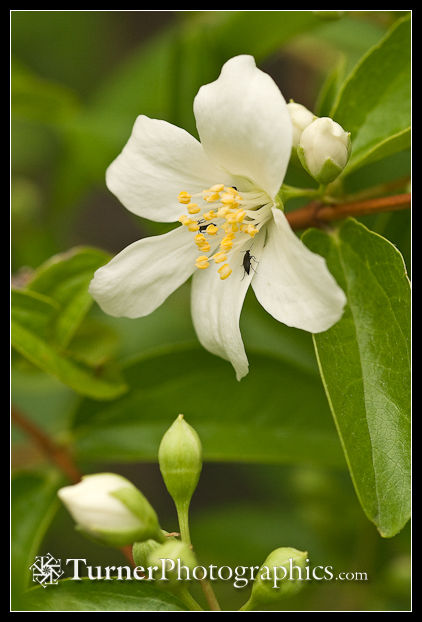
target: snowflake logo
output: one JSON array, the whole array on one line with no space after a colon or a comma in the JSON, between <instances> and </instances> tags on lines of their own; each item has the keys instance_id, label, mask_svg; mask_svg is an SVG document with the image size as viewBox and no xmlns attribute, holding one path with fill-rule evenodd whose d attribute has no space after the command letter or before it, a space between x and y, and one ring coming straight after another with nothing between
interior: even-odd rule
<instances>
[{"instance_id":1,"label":"snowflake logo","mask_svg":"<svg viewBox=\"0 0 422 622\"><path fill-rule=\"evenodd\" d=\"M47 555L35 557L35 562L31 565L29 569L32 570L32 575L33 581L39 583L44 589L48 585L54 585L58 583L58 580L64 573L61 567L61 560L55 559L49 552Z\"/></svg>"}]
</instances>

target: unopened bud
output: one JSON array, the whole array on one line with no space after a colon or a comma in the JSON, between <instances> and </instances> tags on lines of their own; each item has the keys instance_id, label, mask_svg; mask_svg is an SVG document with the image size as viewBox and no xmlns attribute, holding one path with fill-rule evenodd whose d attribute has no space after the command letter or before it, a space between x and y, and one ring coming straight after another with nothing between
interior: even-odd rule
<instances>
[{"instance_id":1,"label":"unopened bud","mask_svg":"<svg viewBox=\"0 0 422 622\"><path fill-rule=\"evenodd\" d=\"M302 164L307 171L321 184L327 184L334 180L342 171L347 163L351 151L350 133L346 132L338 123L327 117L316 118L310 125L308 125L302 133L297 151Z\"/></svg>"},{"instance_id":2,"label":"unopened bud","mask_svg":"<svg viewBox=\"0 0 422 622\"><path fill-rule=\"evenodd\" d=\"M150 555L154 550L160 546L160 543L153 539L149 539L141 542L134 542L132 549L132 556L136 566L140 566L144 568L148 567L148 559ZM177 539L175 537L171 536L166 532L162 529L162 534L165 539L169 541L174 541Z\"/></svg>"},{"instance_id":3,"label":"unopened bud","mask_svg":"<svg viewBox=\"0 0 422 622\"><path fill-rule=\"evenodd\" d=\"M76 522L79 530L89 537L104 544L115 546L123 546L151 538L163 540L156 513L142 493L130 482L122 476L110 473L102 473L83 477L80 483L62 488L58 491L58 495Z\"/></svg>"},{"instance_id":4,"label":"unopened bud","mask_svg":"<svg viewBox=\"0 0 422 622\"><path fill-rule=\"evenodd\" d=\"M160 579L157 584L159 585L163 582L170 583L176 588L181 587L181 581L188 580L192 580L192 571L197 565L196 558L189 545L179 540L171 540L152 549L147 559L149 567L157 566L158 568L155 575L156 579ZM167 587L165 584L161 587Z\"/></svg>"},{"instance_id":5,"label":"unopened bud","mask_svg":"<svg viewBox=\"0 0 422 622\"><path fill-rule=\"evenodd\" d=\"M202 449L199 437L195 430L185 421L183 415L179 416L163 436L159 449L158 455L160 468L167 489L177 506L188 506L199 479L202 467Z\"/></svg>"},{"instance_id":6,"label":"unopened bud","mask_svg":"<svg viewBox=\"0 0 422 622\"><path fill-rule=\"evenodd\" d=\"M251 595L249 601L241 608L244 610L254 610L259 609L263 606L267 606L272 605L288 596L295 594L302 588L305 578L304 568L306 564L307 552L303 552L293 548L287 547L282 547L276 549L270 553L259 570L253 585Z\"/></svg>"},{"instance_id":7,"label":"unopened bud","mask_svg":"<svg viewBox=\"0 0 422 622\"><path fill-rule=\"evenodd\" d=\"M317 117L303 105L291 101L287 104L287 108L289 112L293 127L293 138L292 143L293 147L297 147L299 143L302 133Z\"/></svg>"}]
</instances>

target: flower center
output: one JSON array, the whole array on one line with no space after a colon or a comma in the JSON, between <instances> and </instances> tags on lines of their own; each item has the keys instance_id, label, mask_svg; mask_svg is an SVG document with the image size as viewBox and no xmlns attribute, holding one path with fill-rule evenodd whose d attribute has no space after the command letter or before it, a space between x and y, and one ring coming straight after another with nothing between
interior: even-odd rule
<instances>
[{"instance_id":1,"label":"flower center","mask_svg":"<svg viewBox=\"0 0 422 622\"><path fill-rule=\"evenodd\" d=\"M186 191L181 191L178 196L179 203L186 205L187 213L180 216L178 220L192 232L194 241L200 253L195 262L196 268L205 269L209 267L211 261L222 265L218 269L220 279L224 280L229 277L232 271L228 262L230 255L246 241L254 237L271 216L271 202L268 196L261 191L240 193L236 187L226 186L222 184L217 184L196 194L190 194Z\"/></svg>"}]
</instances>

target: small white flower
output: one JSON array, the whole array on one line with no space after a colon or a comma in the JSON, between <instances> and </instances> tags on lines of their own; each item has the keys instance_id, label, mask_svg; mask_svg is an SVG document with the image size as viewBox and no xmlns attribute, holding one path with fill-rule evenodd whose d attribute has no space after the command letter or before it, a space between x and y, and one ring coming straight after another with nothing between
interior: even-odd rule
<instances>
[{"instance_id":1,"label":"small white flower","mask_svg":"<svg viewBox=\"0 0 422 622\"><path fill-rule=\"evenodd\" d=\"M287 108L289 112L292 123L293 128L293 132L292 143L293 147L297 147L299 143L302 133L316 118L316 116L304 106L292 101L287 104Z\"/></svg>"},{"instance_id":2,"label":"small white flower","mask_svg":"<svg viewBox=\"0 0 422 622\"><path fill-rule=\"evenodd\" d=\"M140 540L154 537L159 529L157 518L155 512L143 495L133 484L123 477L112 473L101 473L83 477L82 481L77 484L61 488L58 492L58 496L65 505L80 529L89 535L106 543L121 546Z\"/></svg>"},{"instance_id":3,"label":"small white flower","mask_svg":"<svg viewBox=\"0 0 422 622\"><path fill-rule=\"evenodd\" d=\"M341 126L330 118L326 117L316 118L310 125L305 128L300 137L298 153L305 167L313 177L321 183L329 183L339 175L347 163L350 153L350 133L346 132Z\"/></svg>"},{"instance_id":4,"label":"small white flower","mask_svg":"<svg viewBox=\"0 0 422 622\"><path fill-rule=\"evenodd\" d=\"M151 313L177 288L193 274L191 312L198 338L205 348L231 362L239 380L248 373L248 363L239 328L239 319L247 289L251 283L260 304L276 319L286 324L316 333L326 330L341 318L346 297L328 270L324 259L308 250L291 230L277 198L289 161L292 144L292 125L285 100L271 77L256 67L253 57L242 55L228 60L215 82L201 87L194 101L194 112L201 143L183 130L171 124L141 116L137 118L131 137L121 153L108 169L106 177L108 187L129 210L140 216L162 222L178 221L183 224L167 234L143 239L130 245L95 274L89 290L104 311L114 316L141 317Z\"/></svg>"}]
</instances>

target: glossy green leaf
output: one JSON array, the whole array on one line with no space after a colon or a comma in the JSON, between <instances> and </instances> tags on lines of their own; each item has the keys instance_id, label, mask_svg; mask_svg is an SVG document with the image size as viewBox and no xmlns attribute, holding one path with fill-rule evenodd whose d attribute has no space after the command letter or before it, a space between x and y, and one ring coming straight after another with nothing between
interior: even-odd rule
<instances>
[{"instance_id":1,"label":"glossy green leaf","mask_svg":"<svg viewBox=\"0 0 422 622\"><path fill-rule=\"evenodd\" d=\"M53 518L58 506L56 491L60 486L62 480L56 472L19 472L13 477L11 485L11 564L12 600L18 602L20 594L27 587L30 576L29 567L33 562L41 541Z\"/></svg>"},{"instance_id":2,"label":"glossy green leaf","mask_svg":"<svg viewBox=\"0 0 422 622\"><path fill-rule=\"evenodd\" d=\"M32 363L44 371L54 376L78 393L98 399L112 399L124 392L126 387L117 370L111 367L100 366L95 368L90 368L77 363L71 359L67 352L56 349L49 338L54 307L48 298L33 292L28 292L22 290L13 293L11 313L11 342L13 348Z\"/></svg>"},{"instance_id":3,"label":"glossy green leaf","mask_svg":"<svg viewBox=\"0 0 422 622\"><path fill-rule=\"evenodd\" d=\"M105 264L109 259L109 255L101 250L85 247L72 249L66 253L54 256L37 269L28 284L28 289L53 299L59 308L55 322L52 338L58 346L63 347L67 345L86 314L93 303L93 299L88 292L88 286L96 269Z\"/></svg>"},{"instance_id":4,"label":"glossy green leaf","mask_svg":"<svg viewBox=\"0 0 422 622\"><path fill-rule=\"evenodd\" d=\"M251 372L241 382L237 382L233 370L229 364L197 347L173 346L136 359L123 370L130 389L125 396L106 404L88 400L83 401L76 413L74 423L75 449L80 458L91 460L109 458L125 461L156 460L158 447L162 436L180 412L200 435L206 460L281 463L285 462L336 465L343 465L340 447L329 414L320 380L315 375L275 357L261 354L250 355Z\"/></svg>"},{"instance_id":5,"label":"glossy green leaf","mask_svg":"<svg viewBox=\"0 0 422 622\"><path fill-rule=\"evenodd\" d=\"M330 115L352 135L352 154L344 174L346 175L365 164L385 157L409 147L410 139L411 70L410 66L411 36L411 25L410 16L406 16L394 24L385 37L364 56L343 84Z\"/></svg>"},{"instance_id":6,"label":"glossy green leaf","mask_svg":"<svg viewBox=\"0 0 422 622\"><path fill-rule=\"evenodd\" d=\"M135 580L129 581L91 581L87 578L79 581L63 580L51 588L36 587L28 592L23 603L25 611L113 611L185 611L184 605L175 597L145 582Z\"/></svg>"},{"instance_id":7,"label":"glossy green leaf","mask_svg":"<svg viewBox=\"0 0 422 622\"><path fill-rule=\"evenodd\" d=\"M304 242L313 250L326 258L329 268L347 295L348 305L342 319L327 332L314 336L315 347L326 392L358 497L365 512L384 537L394 536L405 525L410 513L410 422L410 289L403 260L399 252L390 242L353 220L347 220L332 235L312 229L303 236Z\"/></svg>"}]
</instances>

